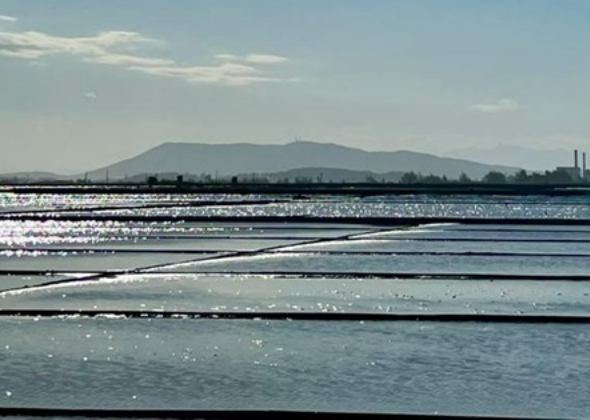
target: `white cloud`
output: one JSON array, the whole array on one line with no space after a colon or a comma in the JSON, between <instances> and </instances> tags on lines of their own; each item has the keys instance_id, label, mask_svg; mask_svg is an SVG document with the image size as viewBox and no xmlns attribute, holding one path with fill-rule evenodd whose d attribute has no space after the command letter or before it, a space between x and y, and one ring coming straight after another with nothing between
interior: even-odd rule
<instances>
[{"instance_id":1,"label":"white cloud","mask_svg":"<svg viewBox=\"0 0 590 420\"><path fill-rule=\"evenodd\" d=\"M41 57L43 54L38 51L30 50L0 50L0 55L2 55L8 57L18 58L25 59L35 59Z\"/></svg>"},{"instance_id":2,"label":"white cloud","mask_svg":"<svg viewBox=\"0 0 590 420\"><path fill-rule=\"evenodd\" d=\"M246 61L250 63L257 63L272 64L281 63L289 61L289 59L285 57L273 55L255 54L251 54L246 56Z\"/></svg>"},{"instance_id":3,"label":"white cloud","mask_svg":"<svg viewBox=\"0 0 590 420\"><path fill-rule=\"evenodd\" d=\"M215 56L218 59L226 61L240 61L241 59L237 55L229 54L219 54Z\"/></svg>"},{"instance_id":4,"label":"white cloud","mask_svg":"<svg viewBox=\"0 0 590 420\"><path fill-rule=\"evenodd\" d=\"M94 57L86 58L84 61L91 63L126 66L165 66L174 65L174 61L165 59L141 57L121 54L105 54Z\"/></svg>"},{"instance_id":5,"label":"white cloud","mask_svg":"<svg viewBox=\"0 0 590 420\"><path fill-rule=\"evenodd\" d=\"M474 110L486 113L497 113L515 111L521 108L521 105L517 101L513 99L505 98L506 99L501 99L496 102L492 103L488 103L474 104L470 108Z\"/></svg>"},{"instance_id":6,"label":"white cloud","mask_svg":"<svg viewBox=\"0 0 590 420\"><path fill-rule=\"evenodd\" d=\"M8 22L13 23L14 23L18 21L18 18L10 16L4 15L0 15L0 21Z\"/></svg>"},{"instance_id":7,"label":"white cloud","mask_svg":"<svg viewBox=\"0 0 590 420\"><path fill-rule=\"evenodd\" d=\"M104 65L119 66L128 70L156 76L175 78L195 83L205 83L235 86L248 85L253 83L291 81L298 80L293 78L283 78L268 75L254 65L261 64L273 64L288 61L285 57L261 54L250 54L242 57L230 54L222 54L215 56L222 63L214 65L183 65L170 59L140 55L135 52L144 46L163 45L162 41L147 37L136 32L124 31L106 31L90 37L71 37L57 36L35 31L0 31L0 56L38 62L47 57L65 55L77 57L84 62Z\"/></svg>"},{"instance_id":8,"label":"white cloud","mask_svg":"<svg viewBox=\"0 0 590 420\"><path fill-rule=\"evenodd\" d=\"M202 66L184 67L180 66L162 67L130 67L130 70L137 71L152 75L183 79L195 83L200 83L219 84L233 86L240 86L264 82L292 82L298 80L293 78L279 78L266 76L258 69L254 67L235 63L228 62L215 66Z\"/></svg>"},{"instance_id":9,"label":"white cloud","mask_svg":"<svg viewBox=\"0 0 590 420\"><path fill-rule=\"evenodd\" d=\"M244 56L240 56L232 54L218 54L215 58L226 61L232 61L245 62L253 64L274 64L283 63L289 61L289 59L285 57L281 56L265 54L249 54Z\"/></svg>"},{"instance_id":10,"label":"white cloud","mask_svg":"<svg viewBox=\"0 0 590 420\"><path fill-rule=\"evenodd\" d=\"M97 93L93 92L86 92L82 95L86 98L92 101L94 101L98 99L98 97Z\"/></svg>"},{"instance_id":11,"label":"white cloud","mask_svg":"<svg viewBox=\"0 0 590 420\"><path fill-rule=\"evenodd\" d=\"M54 55L64 54L89 57L107 60L113 56L134 58L134 56L116 53L116 48L134 46L145 43L157 43L158 41L144 37L136 32L114 31L102 32L93 37L65 37L53 36L40 32L29 31L25 32L0 32L0 55L23 58L37 58Z\"/></svg>"}]
</instances>

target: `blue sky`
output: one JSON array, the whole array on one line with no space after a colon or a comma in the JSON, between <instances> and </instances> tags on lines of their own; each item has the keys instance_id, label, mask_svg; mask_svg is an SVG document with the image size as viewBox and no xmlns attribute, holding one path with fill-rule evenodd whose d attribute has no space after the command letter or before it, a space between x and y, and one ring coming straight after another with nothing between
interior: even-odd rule
<instances>
[{"instance_id":1,"label":"blue sky","mask_svg":"<svg viewBox=\"0 0 590 420\"><path fill-rule=\"evenodd\" d=\"M469 147L492 147L499 143L540 148L583 147L590 137L590 121L586 114L590 104L590 2L583 0L137 0L1 0L0 5L0 143L0 172L19 170L73 171L91 169L135 154L166 141L284 143L298 137L308 140L337 143L372 150L411 149L442 154Z\"/></svg>"}]
</instances>

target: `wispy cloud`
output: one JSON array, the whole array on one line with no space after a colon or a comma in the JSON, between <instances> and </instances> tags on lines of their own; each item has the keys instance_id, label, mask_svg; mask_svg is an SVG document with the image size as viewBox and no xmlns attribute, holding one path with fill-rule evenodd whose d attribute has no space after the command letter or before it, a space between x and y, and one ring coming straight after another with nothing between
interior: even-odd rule
<instances>
[{"instance_id":1,"label":"wispy cloud","mask_svg":"<svg viewBox=\"0 0 590 420\"><path fill-rule=\"evenodd\" d=\"M244 62L254 64L274 64L283 63L289 61L289 59L285 57L281 56L266 54L249 54L244 56L240 56L231 54L219 54L215 57L222 60L241 62Z\"/></svg>"},{"instance_id":2,"label":"wispy cloud","mask_svg":"<svg viewBox=\"0 0 590 420\"><path fill-rule=\"evenodd\" d=\"M246 61L250 63L264 63L269 64L282 63L288 61L289 59L285 57L273 55L257 54L250 54L246 56Z\"/></svg>"},{"instance_id":3,"label":"wispy cloud","mask_svg":"<svg viewBox=\"0 0 590 420\"><path fill-rule=\"evenodd\" d=\"M83 95L85 98L89 100L94 101L98 99L98 97L97 93L90 91L89 92L85 92Z\"/></svg>"},{"instance_id":4,"label":"wispy cloud","mask_svg":"<svg viewBox=\"0 0 590 420\"><path fill-rule=\"evenodd\" d=\"M231 54L217 54L215 57L220 60L227 61L240 61L240 59L237 55Z\"/></svg>"},{"instance_id":5,"label":"wispy cloud","mask_svg":"<svg viewBox=\"0 0 590 420\"><path fill-rule=\"evenodd\" d=\"M258 82L278 81L270 77L262 75L260 70L250 66L229 62L215 66L199 66L185 67L179 66L157 67L150 67L140 66L130 67L130 70L137 71L152 75L184 79L190 82L195 82L230 85L245 85Z\"/></svg>"},{"instance_id":6,"label":"wispy cloud","mask_svg":"<svg viewBox=\"0 0 590 420\"><path fill-rule=\"evenodd\" d=\"M74 37L56 36L41 32L31 31L0 31L0 56L39 62L46 57L65 55L77 57L84 62L104 65L119 66L131 71L139 72L150 75L180 79L194 83L204 83L237 86L266 82L290 82L298 79L279 77L270 75L259 66L278 64L289 61L286 57L266 54L250 54L242 56L223 54L215 56L219 63L211 65L185 65L171 59L138 54L137 52L148 47L165 45L162 41L144 36L136 32L126 31L106 31L90 37Z\"/></svg>"},{"instance_id":7,"label":"wispy cloud","mask_svg":"<svg viewBox=\"0 0 590 420\"><path fill-rule=\"evenodd\" d=\"M137 57L132 55L120 54L116 52L118 48L127 47L136 47L140 44L158 44L157 40L144 37L136 32L118 31L112 31L102 32L93 37L61 37L33 31L24 32L0 32L0 55L26 59L34 59L54 55L64 54L83 57L88 59L107 60L114 56L132 59Z\"/></svg>"},{"instance_id":8,"label":"wispy cloud","mask_svg":"<svg viewBox=\"0 0 590 420\"><path fill-rule=\"evenodd\" d=\"M10 16L0 14L0 21L8 22L13 23L18 21L18 18Z\"/></svg>"},{"instance_id":9,"label":"wispy cloud","mask_svg":"<svg viewBox=\"0 0 590 420\"><path fill-rule=\"evenodd\" d=\"M154 66L171 66L175 64L173 60L170 60L158 58L141 57L122 54L105 54L94 57L87 57L84 61L91 63L96 63L100 64L124 66L145 66L149 67Z\"/></svg>"},{"instance_id":10,"label":"wispy cloud","mask_svg":"<svg viewBox=\"0 0 590 420\"><path fill-rule=\"evenodd\" d=\"M470 108L477 111L487 113L497 113L515 111L520 109L521 105L514 99L504 98L492 103L483 103L471 105Z\"/></svg>"}]
</instances>

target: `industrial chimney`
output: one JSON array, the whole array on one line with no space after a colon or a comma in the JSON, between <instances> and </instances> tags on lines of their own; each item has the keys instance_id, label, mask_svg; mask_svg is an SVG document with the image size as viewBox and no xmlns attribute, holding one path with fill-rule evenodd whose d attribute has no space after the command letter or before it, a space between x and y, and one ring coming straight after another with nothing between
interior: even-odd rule
<instances>
[{"instance_id":1,"label":"industrial chimney","mask_svg":"<svg viewBox=\"0 0 590 420\"><path fill-rule=\"evenodd\" d=\"M582 180L586 181L587 179L587 171L586 152L583 152L582 157Z\"/></svg>"},{"instance_id":2,"label":"industrial chimney","mask_svg":"<svg viewBox=\"0 0 590 420\"><path fill-rule=\"evenodd\" d=\"M574 166L577 171L579 169L578 158L578 151L576 148L574 151Z\"/></svg>"}]
</instances>

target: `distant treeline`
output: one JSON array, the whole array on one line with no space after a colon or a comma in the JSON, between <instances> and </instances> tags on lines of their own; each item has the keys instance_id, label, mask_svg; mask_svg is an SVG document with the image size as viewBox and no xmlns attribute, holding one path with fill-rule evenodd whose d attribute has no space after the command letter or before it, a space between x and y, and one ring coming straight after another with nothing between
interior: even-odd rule
<instances>
[{"instance_id":1,"label":"distant treeline","mask_svg":"<svg viewBox=\"0 0 590 420\"><path fill-rule=\"evenodd\" d=\"M29 177L20 177L10 176L0 177L0 183L11 184L42 184L63 185L75 183L80 184L143 184L156 185L223 184L296 184L333 183L391 184L486 184L553 185L578 183L582 182L586 183L590 180L574 179L567 170L557 169L552 171L538 172L529 172L522 170L510 175L497 171L491 171L480 179L473 179L464 173L456 179L430 174L426 175L413 172L404 173L397 183L381 178L377 175L370 175L363 179L334 181L321 175L316 177L300 176L280 178L272 177L262 174L248 174L236 176L215 176L204 173L198 175L169 173L163 174L138 175L120 180L100 181L96 182L85 179L33 179Z\"/></svg>"},{"instance_id":2,"label":"distant treeline","mask_svg":"<svg viewBox=\"0 0 590 420\"><path fill-rule=\"evenodd\" d=\"M543 173L521 170L512 175L508 175L498 171L491 171L480 179L473 179L464 173L457 179L430 174L426 175L412 172L408 172L402 175L399 184L468 184L473 183L496 184L516 184L535 185L558 184L569 184L581 181L574 178L565 170L557 169L553 171L547 171ZM348 181L332 181L321 176L315 177L298 176L293 178L272 179L264 175L253 174L230 177L215 178L207 174L196 177L191 176L182 178L182 182L221 183L288 184L335 183L346 182ZM356 182L369 184L392 183L384 180L375 175ZM179 182L181 178L171 179L159 179L155 177L150 177L151 183L164 183Z\"/></svg>"},{"instance_id":3,"label":"distant treeline","mask_svg":"<svg viewBox=\"0 0 590 420\"><path fill-rule=\"evenodd\" d=\"M569 184L581 181L579 179L575 179L565 170L557 169L553 171L546 171L543 173L521 170L512 175L507 175L501 172L496 171L492 171L487 174L480 180L475 180L463 173L458 180L453 180L443 176L442 177L430 174L426 176L412 172L406 173L402 176L400 183L405 184L412 184L421 183L428 184L461 183L465 184L469 183L504 184L519 184L534 185L557 184Z\"/></svg>"}]
</instances>

